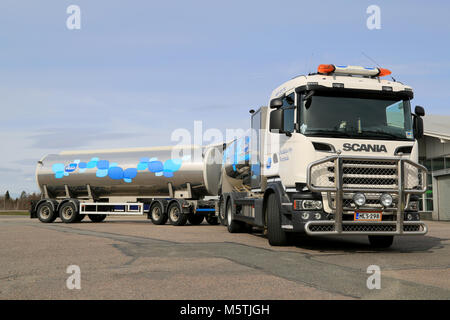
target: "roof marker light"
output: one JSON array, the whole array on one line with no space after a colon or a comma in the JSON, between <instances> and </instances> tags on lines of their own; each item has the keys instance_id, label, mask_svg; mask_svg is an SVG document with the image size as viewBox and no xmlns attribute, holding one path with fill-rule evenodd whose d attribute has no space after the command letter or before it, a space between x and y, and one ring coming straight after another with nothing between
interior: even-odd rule
<instances>
[{"instance_id":1,"label":"roof marker light","mask_svg":"<svg viewBox=\"0 0 450 320\"><path fill-rule=\"evenodd\" d=\"M318 73L326 74L331 73L335 71L335 66L331 64L322 64L318 66Z\"/></svg>"},{"instance_id":2,"label":"roof marker light","mask_svg":"<svg viewBox=\"0 0 450 320\"><path fill-rule=\"evenodd\" d=\"M318 67L318 73L328 75L331 73L338 75L358 75L368 77L383 77L391 74L390 70L382 68L366 67L346 65L321 64L320 64Z\"/></svg>"},{"instance_id":3,"label":"roof marker light","mask_svg":"<svg viewBox=\"0 0 450 320\"><path fill-rule=\"evenodd\" d=\"M378 67L379 72L378 75L379 77L383 77L391 74L391 71L387 69L379 68Z\"/></svg>"}]
</instances>

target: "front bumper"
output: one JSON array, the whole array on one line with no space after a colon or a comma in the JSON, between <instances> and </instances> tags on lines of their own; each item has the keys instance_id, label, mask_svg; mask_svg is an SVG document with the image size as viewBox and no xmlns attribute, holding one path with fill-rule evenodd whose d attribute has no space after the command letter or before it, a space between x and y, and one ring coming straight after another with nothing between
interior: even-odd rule
<instances>
[{"instance_id":1,"label":"front bumper","mask_svg":"<svg viewBox=\"0 0 450 320\"><path fill-rule=\"evenodd\" d=\"M310 221L305 224L305 232L309 235L330 235L334 234L355 235L423 235L428 232L428 228L426 224L420 221L404 221L400 229L398 226L396 221L342 221L341 228L337 229L335 226L335 221L332 220L328 221Z\"/></svg>"},{"instance_id":2,"label":"front bumper","mask_svg":"<svg viewBox=\"0 0 450 320\"><path fill-rule=\"evenodd\" d=\"M328 193L328 199L332 193L336 201L333 212L333 220L321 220L304 222L304 231L309 235L351 234L378 235L422 235L428 232L426 224L420 221L405 221L404 216L407 205L407 197L412 194L423 194L426 189L426 168L407 159L395 158L343 157L338 155L325 158L310 164L307 171L307 186L310 191ZM393 213L395 220L389 221L351 221L343 219L344 209L343 195L347 192L364 192L368 193L381 192L396 193L397 200L396 209Z\"/></svg>"}]
</instances>

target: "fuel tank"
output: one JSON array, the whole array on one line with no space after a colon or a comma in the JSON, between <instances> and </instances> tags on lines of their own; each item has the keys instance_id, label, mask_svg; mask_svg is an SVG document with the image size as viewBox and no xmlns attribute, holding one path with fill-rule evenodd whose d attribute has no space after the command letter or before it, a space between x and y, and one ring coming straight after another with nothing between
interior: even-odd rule
<instances>
[{"instance_id":1,"label":"fuel tank","mask_svg":"<svg viewBox=\"0 0 450 320\"><path fill-rule=\"evenodd\" d=\"M80 151L68 151L57 154L50 154L42 158L38 163L36 170L36 181L43 192L45 184L50 197L66 197L66 185L72 198L86 197L88 193L88 184L95 197L124 196L149 197L168 196L169 192L168 183L171 183L173 190L186 190L188 182L191 187L193 198L198 198L217 195L222 165L223 145L206 147L194 146L183 146L106 150Z\"/></svg>"}]
</instances>

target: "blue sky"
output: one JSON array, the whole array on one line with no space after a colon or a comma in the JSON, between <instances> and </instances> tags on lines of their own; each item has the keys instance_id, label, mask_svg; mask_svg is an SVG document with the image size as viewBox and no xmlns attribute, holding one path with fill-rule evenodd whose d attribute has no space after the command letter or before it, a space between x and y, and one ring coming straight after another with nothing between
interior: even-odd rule
<instances>
[{"instance_id":1,"label":"blue sky","mask_svg":"<svg viewBox=\"0 0 450 320\"><path fill-rule=\"evenodd\" d=\"M414 104L423 105L428 113L450 115L450 25L448 21L449 1L225 1L102 1L74 0L42 1L3 0L0 5L0 145L2 152L0 163L0 192L38 191L34 179L34 165L43 155L69 149L88 149L110 147L139 147L171 144L170 137L172 131L178 128L193 129L194 120L203 120L203 128L247 128L249 121L248 109L266 105L272 90L281 83L297 75L315 71L318 64L327 63L373 66L372 62L364 56L364 52L384 67L392 70L395 78L413 87L415 91ZM67 30L66 25L66 9L71 3L81 7L81 30ZM366 8L373 3L381 8L381 30L368 30Z\"/></svg>"}]
</instances>

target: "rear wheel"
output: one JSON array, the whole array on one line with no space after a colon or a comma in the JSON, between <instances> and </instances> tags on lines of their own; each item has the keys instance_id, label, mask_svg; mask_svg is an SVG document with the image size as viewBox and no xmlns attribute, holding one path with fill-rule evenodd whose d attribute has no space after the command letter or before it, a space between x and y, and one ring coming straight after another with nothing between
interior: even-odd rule
<instances>
[{"instance_id":1,"label":"rear wheel","mask_svg":"<svg viewBox=\"0 0 450 320\"><path fill-rule=\"evenodd\" d=\"M104 219L105 221L106 215L102 214L103 215L95 214L90 214L92 215L88 215L89 219L93 222L102 222Z\"/></svg>"},{"instance_id":2,"label":"rear wheel","mask_svg":"<svg viewBox=\"0 0 450 320\"><path fill-rule=\"evenodd\" d=\"M209 214L206 218L207 223L211 225L217 225L219 224L219 220L218 217L210 215Z\"/></svg>"},{"instance_id":3,"label":"rear wheel","mask_svg":"<svg viewBox=\"0 0 450 320\"><path fill-rule=\"evenodd\" d=\"M232 211L232 204L230 198L227 202L226 207L227 227L228 231L231 233L238 233L243 231L244 227L244 223L243 223L239 221L233 220Z\"/></svg>"},{"instance_id":4,"label":"rear wheel","mask_svg":"<svg viewBox=\"0 0 450 320\"><path fill-rule=\"evenodd\" d=\"M266 208L267 225L267 234L268 240L270 245L275 246L283 246L288 244L288 235L281 227L281 219L279 207L277 199L275 194L273 193L268 196L267 209Z\"/></svg>"},{"instance_id":5,"label":"rear wheel","mask_svg":"<svg viewBox=\"0 0 450 320\"><path fill-rule=\"evenodd\" d=\"M62 204L60 208L59 209L59 215L61 219L64 223L72 223L77 222L77 219L79 219L79 215L78 210L73 202L67 202L63 204Z\"/></svg>"},{"instance_id":6,"label":"rear wheel","mask_svg":"<svg viewBox=\"0 0 450 320\"><path fill-rule=\"evenodd\" d=\"M158 225L162 225L166 223L168 219L167 213L165 213L160 202L156 202L151 206L150 211L150 217L152 221L153 224Z\"/></svg>"},{"instance_id":7,"label":"rear wheel","mask_svg":"<svg viewBox=\"0 0 450 320\"><path fill-rule=\"evenodd\" d=\"M390 247L393 243L394 236L383 236L373 235L369 235L368 238L371 246L375 248L386 248Z\"/></svg>"},{"instance_id":8,"label":"rear wheel","mask_svg":"<svg viewBox=\"0 0 450 320\"><path fill-rule=\"evenodd\" d=\"M188 217L186 214L182 213L180 206L178 202L173 202L169 205L168 212L169 220L172 225L179 226L185 225L187 221Z\"/></svg>"},{"instance_id":9,"label":"rear wheel","mask_svg":"<svg viewBox=\"0 0 450 320\"><path fill-rule=\"evenodd\" d=\"M37 210L37 216L40 221L44 223L50 223L54 221L57 217L57 215L55 211L54 213L53 207L50 202L45 202L40 205L39 206Z\"/></svg>"},{"instance_id":10,"label":"rear wheel","mask_svg":"<svg viewBox=\"0 0 450 320\"><path fill-rule=\"evenodd\" d=\"M204 216L203 215L195 214L191 214L190 216L189 214L188 221L193 225L199 225L203 222L204 218Z\"/></svg>"},{"instance_id":11,"label":"rear wheel","mask_svg":"<svg viewBox=\"0 0 450 320\"><path fill-rule=\"evenodd\" d=\"M221 196L219 203L219 213L218 218L220 222L223 226L226 226L227 224L226 207L222 197Z\"/></svg>"}]
</instances>

